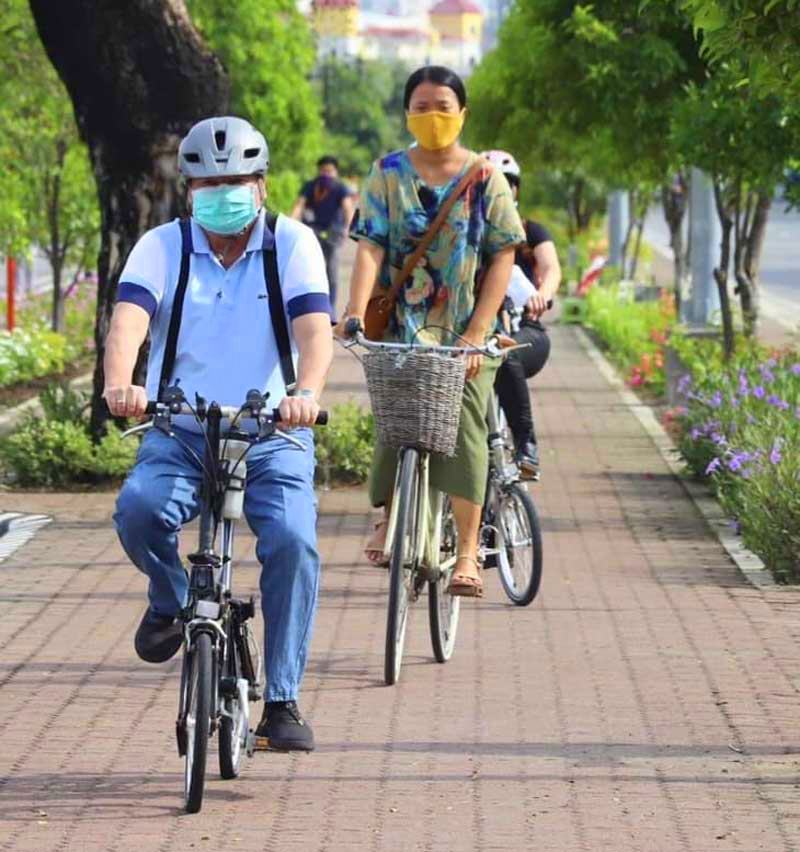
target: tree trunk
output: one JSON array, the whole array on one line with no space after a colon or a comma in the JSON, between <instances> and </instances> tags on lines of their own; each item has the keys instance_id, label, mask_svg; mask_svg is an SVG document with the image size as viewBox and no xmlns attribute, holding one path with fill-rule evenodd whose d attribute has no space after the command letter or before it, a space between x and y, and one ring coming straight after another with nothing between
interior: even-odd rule
<instances>
[{"instance_id":1,"label":"tree trunk","mask_svg":"<svg viewBox=\"0 0 800 852\"><path fill-rule=\"evenodd\" d=\"M47 205L50 237L50 248L48 254L52 276L52 295L51 328L54 332L61 332L63 325L63 319L61 282L63 267L63 256L60 226L61 182L67 149L66 141L60 139L56 144L56 166L51 174L45 178L45 197Z\"/></svg>"},{"instance_id":2,"label":"tree trunk","mask_svg":"<svg viewBox=\"0 0 800 852\"><path fill-rule=\"evenodd\" d=\"M229 83L222 65L203 43L188 14L183 0L127 0L123 3L98 3L93 0L29 0L42 43L71 96L82 138L88 146L97 184L102 220L102 237L98 265L98 292L95 337L97 360L94 375L91 423L94 436L102 434L107 416L102 399L104 380L103 361L106 338L120 273L128 254L142 232L174 217L182 211L182 199L178 190L176 154L180 139L194 122L209 115L226 113L229 100Z\"/></svg>"},{"instance_id":3,"label":"tree trunk","mask_svg":"<svg viewBox=\"0 0 800 852\"><path fill-rule=\"evenodd\" d=\"M748 221L748 227L742 235L742 248L740 252L741 263L737 268L737 279L745 329L747 336L755 336L758 331L759 309L759 278L760 262L772 200L772 194L761 191L755 196L752 214Z\"/></svg>"},{"instance_id":4,"label":"tree trunk","mask_svg":"<svg viewBox=\"0 0 800 852\"><path fill-rule=\"evenodd\" d=\"M731 359L735 349L735 336L730 298L728 287L728 271L730 263L731 234L734 224L731 212L725 201L722 188L715 178L714 183L714 191L717 210L721 225L722 233L720 249L720 264L714 271L714 276L719 292L723 331L723 342L726 361Z\"/></svg>"},{"instance_id":5,"label":"tree trunk","mask_svg":"<svg viewBox=\"0 0 800 852\"><path fill-rule=\"evenodd\" d=\"M581 206L584 183L583 178L576 178L568 194L567 208L568 222L568 228L570 239L574 240L577 235L581 230Z\"/></svg>"},{"instance_id":6,"label":"tree trunk","mask_svg":"<svg viewBox=\"0 0 800 852\"><path fill-rule=\"evenodd\" d=\"M680 317L681 313L682 293L683 285L688 265L687 248L684 244L683 229L683 223L688 207L688 186L684 175L680 172L671 186L662 186L662 205L670 236L670 245L672 249L674 270L673 281L675 296L676 315Z\"/></svg>"}]
</instances>

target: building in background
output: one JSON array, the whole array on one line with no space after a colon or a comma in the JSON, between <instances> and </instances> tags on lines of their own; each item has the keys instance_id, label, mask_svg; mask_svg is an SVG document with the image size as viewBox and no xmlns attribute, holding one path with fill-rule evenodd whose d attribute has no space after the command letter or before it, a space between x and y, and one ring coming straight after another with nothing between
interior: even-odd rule
<instances>
[{"instance_id":1,"label":"building in background","mask_svg":"<svg viewBox=\"0 0 800 852\"><path fill-rule=\"evenodd\" d=\"M439 0L431 7L422 10L418 0L313 0L311 12L311 20L318 39L318 58L333 56L343 59L377 59L402 62L410 66L433 64L444 65L467 77L482 58L484 11L472 0Z\"/></svg>"}]
</instances>

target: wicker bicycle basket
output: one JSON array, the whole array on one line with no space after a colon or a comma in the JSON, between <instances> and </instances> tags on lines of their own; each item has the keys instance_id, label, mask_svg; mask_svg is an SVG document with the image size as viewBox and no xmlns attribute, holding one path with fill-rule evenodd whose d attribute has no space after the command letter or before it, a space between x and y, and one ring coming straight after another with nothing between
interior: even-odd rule
<instances>
[{"instance_id":1,"label":"wicker bicycle basket","mask_svg":"<svg viewBox=\"0 0 800 852\"><path fill-rule=\"evenodd\" d=\"M384 350L365 353L363 359L365 374L379 439L385 446L398 448L409 446L452 457L455 453L465 380L466 360L462 357L452 357L435 353Z\"/></svg>"}]
</instances>

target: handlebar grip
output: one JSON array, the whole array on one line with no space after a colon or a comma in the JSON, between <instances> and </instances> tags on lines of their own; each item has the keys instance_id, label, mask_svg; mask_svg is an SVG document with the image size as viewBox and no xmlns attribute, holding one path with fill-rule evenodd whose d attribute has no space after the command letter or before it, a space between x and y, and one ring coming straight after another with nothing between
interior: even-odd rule
<instances>
[{"instance_id":1,"label":"handlebar grip","mask_svg":"<svg viewBox=\"0 0 800 852\"><path fill-rule=\"evenodd\" d=\"M356 336L356 334L364 330L360 319L356 317L352 317L347 320L344 328L345 334L348 338L352 338Z\"/></svg>"},{"instance_id":2,"label":"handlebar grip","mask_svg":"<svg viewBox=\"0 0 800 852\"><path fill-rule=\"evenodd\" d=\"M316 425L323 426L328 424L329 418L329 412L326 410L320 410L316 420ZM273 419L275 423L280 423L282 420L280 410L276 408L277 409L273 409Z\"/></svg>"}]
</instances>

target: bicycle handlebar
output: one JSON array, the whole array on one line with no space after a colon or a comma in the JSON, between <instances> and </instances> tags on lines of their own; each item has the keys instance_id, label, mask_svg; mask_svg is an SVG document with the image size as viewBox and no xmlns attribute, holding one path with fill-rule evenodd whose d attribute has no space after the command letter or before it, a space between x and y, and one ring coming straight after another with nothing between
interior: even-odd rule
<instances>
[{"instance_id":1,"label":"bicycle handlebar","mask_svg":"<svg viewBox=\"0 0 800 852\"><path fill-rule=\"evenodd\" d=\"M277 424L283 420L279 409L275 408L269 413L262 411L255 413L246 405L241 407L231 406L218 406L222 418L244 420L268 420ZM161 413L169 414L173 416L182 415L196 416L197 412L195 408L185 403L148 401L145 414L151 416ZM316 420L316 425L322 426L327 425L329 417L328 411L321 409Z\"/></svg>"},{"instance_id":2,"label":"bicycle handlebar","mask_svg":"<svg viewBox=\"0 0 800 852\"><path fill-rule=\"evenodd\" d=\"M363 326L358 318L351 317L345 325L345 336L354 343L359 345L369 350L388 349L429 352L459 355L483 355L494 358L501 358L508 350L501 349L498 345L495 338L490 338L489 342L483 346L448 346L436 344L416 343L389 343L370 341L364 334Z\"/></svg>"}]
</instances>

